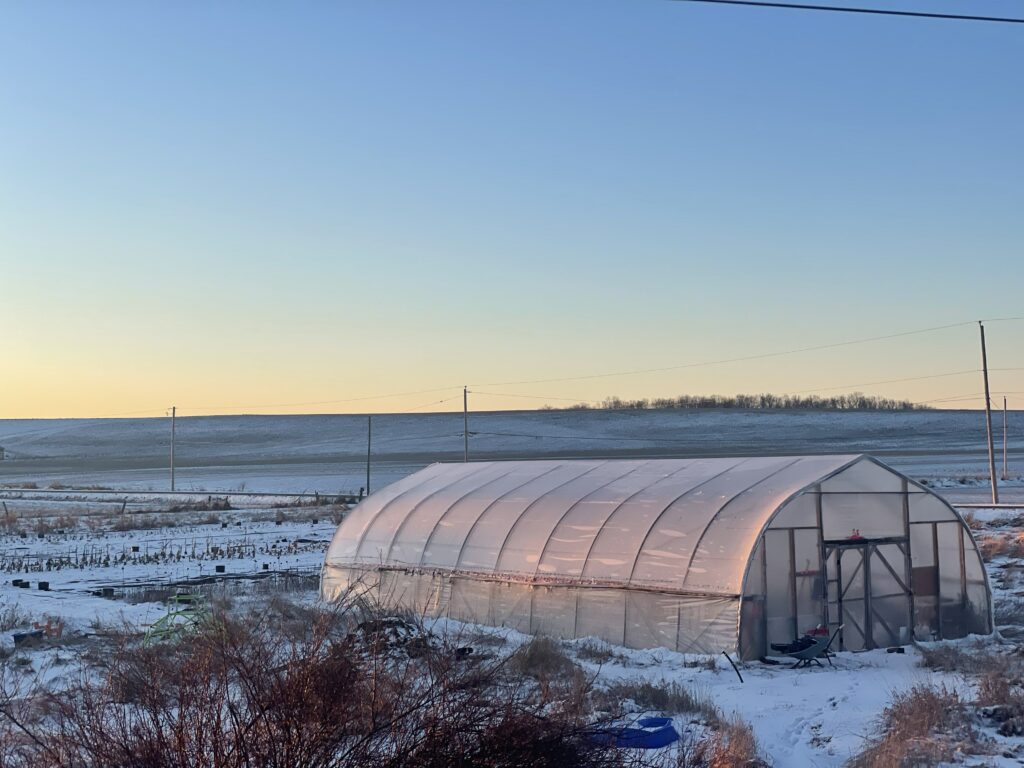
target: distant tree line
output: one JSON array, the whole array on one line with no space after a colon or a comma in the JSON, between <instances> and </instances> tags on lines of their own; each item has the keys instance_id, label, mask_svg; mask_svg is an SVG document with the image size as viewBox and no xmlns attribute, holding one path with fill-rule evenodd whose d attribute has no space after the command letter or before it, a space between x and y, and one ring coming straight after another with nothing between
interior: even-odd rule
<instances>
[{"instance_id":1,"label":"distant tree line","mask_svg":"<svg viewBox=\"0 0 1024 768\"><path fill-rule=\"evenodd\" d=\"M686 409L808 410L827 411L896 411L923 410L927 407L910 401L885 398L856 392L829 396L811 395L780 395L768 393L728 395L681 395L677 397L627 400L614 396L606 398L596 405L583 402L561 408L561 410L631 410ZM555 409L546 405L544 409Z\"/></svg>"}]
</instances>

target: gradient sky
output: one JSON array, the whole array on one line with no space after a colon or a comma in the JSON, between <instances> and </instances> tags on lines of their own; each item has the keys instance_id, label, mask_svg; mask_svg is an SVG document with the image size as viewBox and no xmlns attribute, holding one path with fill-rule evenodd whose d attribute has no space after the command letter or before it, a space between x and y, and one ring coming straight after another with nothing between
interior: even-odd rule
<instances>
[{"instance_id":1,"label":"gradient sky","mask_svg":"<svg viewBox=\"0 0 1024 768\"><path fill-rule=\"evenodd\" d=\"M832 350L740 363L603 379L493 386L505 382L669 366L821 344L982 318L1024 314L1024 26L710 6L654 0L267 3L245 2L5 2L0 9L0 417L156 414L174 403L185 413L397 411L456 396L436 409L461 408L458 390L340 403L361 396L476 384L475 407L525 407L542 401L481 394L491 392L578 399L760 391L793 392L978 368L977 330L971 326ZM920 400L977 395L981 377L962 375L853 389ZM1024 321L989 325L992 367L1024 368ZM1016 4L907 0L901 7L1008 15ZM992 389L1024 407L1024 371L995 371Z\"/></svg>"}]
</instances>

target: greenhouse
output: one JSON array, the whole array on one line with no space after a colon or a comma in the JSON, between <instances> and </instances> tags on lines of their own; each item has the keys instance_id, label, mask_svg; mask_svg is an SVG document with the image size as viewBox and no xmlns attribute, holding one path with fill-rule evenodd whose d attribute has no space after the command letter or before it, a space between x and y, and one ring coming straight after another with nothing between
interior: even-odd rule
<instances>
[{"instance_id":1,"label":"greenhouse","mask_svg":"<svg viewBox=\"0 0 1024 768\"><path fill-rule=\"evenodd\" d=\"M787 643L814 628L840 629L835 645L848 651L991 632L991 601L986 574L973 537L959 514L938 495L870 457L848 455L650 460L559 460L434 464L375 493L353 508L338 528L326 556L320 588L325 599L367 594L386 605L419 613L567 638L592 636L633 648L662 647L693 653L735 652L745 659L770 654L771 643Z\"/></svg>"}]
</instances>

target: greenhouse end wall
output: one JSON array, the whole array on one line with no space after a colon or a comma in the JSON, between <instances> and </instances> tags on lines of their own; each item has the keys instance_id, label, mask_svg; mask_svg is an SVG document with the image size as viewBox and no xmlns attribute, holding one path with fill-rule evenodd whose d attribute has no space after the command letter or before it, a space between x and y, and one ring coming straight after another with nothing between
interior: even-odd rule
<instances>
[{"instance_id":1,"label":"greenhouse end wall","mask_svg":"<svg viewBox=\"0 0 1024 768\"><path fill-rule=\"evenodd\" d=\"M535 585L439 571L421 572L405 569L362 569L326 565L322 577L322 595L332 601L360 595L384 607L399 607L424 617L446 617L465 622L507 627L529 634L541 634L564 639L595 637L611 643L637 649L663 647L684 653L717 654L736 645L739 599L680 595L647 590L593 587L576 585Z\"/></svg>"},{"instance_id":2,"label":"greenhouse end wall","mask_svg":"<svg viewBox=\"0 0 1024 768\"><path fill-rule=\"evenodd\" d=\"M820 626L837 635L833 646L841 650L859 650L904 645L913 640L953 639L992 632L991 599L984 566L971 532L954 509L934 493L868 458L805 490L780 508L757 543L745 580L741 627L740 654L747 659L769 654L772 644L783 644Z\"/></svg>"}]
</instances>

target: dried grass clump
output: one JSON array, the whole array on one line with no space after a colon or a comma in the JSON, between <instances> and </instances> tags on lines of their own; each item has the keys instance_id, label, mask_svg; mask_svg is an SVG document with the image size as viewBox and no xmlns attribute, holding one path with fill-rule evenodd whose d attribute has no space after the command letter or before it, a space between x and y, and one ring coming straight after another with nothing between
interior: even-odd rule
<instances>
[{"instance_id":1,"label":"dried grass clump","mask_svg":"<svg viewBox=\"0 0 1024 768\"><path fill-rule=\"evenodd\" d=\"M690 689L676 682L657 684L647 681L635 680L616 683L604 690L603 695L610 702L632 701L641 711L657 711L668 714L690 714L702 716L710 723L717 724L721 722L720 714L707 694Z\"/></svg>"},{"instance_id":2,"label":"dried grass clump","mask_svg":"<svg viewBox=\"0 0 1024 768\"><path fill-rule=\"evenodd\" d=\"M176 521L171 517L144 511L135 511L118 516L109 527L110 531L119 532L154 530L162 528L175 527ZM97 528L101 530L105 527L101 524Z\"/></svg>"},{"instance_id":3,"label":"dried grass clump","mask_svg":"<svg viewBox=\"0 0 1024 768\"><path fill-rule=\"evenodd\" d=\"M1015 657L993 652L990 648L982 646L967 647L957 644L936 644L930 647L922 645L918 647L922 657L922 666L939 671L952 672L963 674L985 675L991 672L996 672L1006 675L1023 672L1021 660Z\"/></svg>"},{"instance_id":4,"label":"dried grass clump","mask_svg":"<svg viewBox=\"0 0 1024 768\"><path fill-rule=\"evenodd\" d=\"M750 725L740 720L730 720L718 729L711 740L712 745L708 764L709 768L758 768L768 765L759 758L756 739Z\"/></svg>"},{"instance_id":5,"label":"dried grass clump","mask_svg":"<svg viewBox=\"0 0 1024 768\"><path fill-rule=\"evenodd\" d=\"M1017 558L1024 557L1024 532L993 532L991 533L977 535L978 546L983 560L987 563L999 557L1006 557Z\"/></svg>"},{"instance_id":6,"label":"dried grass clump","mask_svg":"<svg viewBox=\"0 0 1024 768\"><path fill-rule=\"evenodd\" d=\"M756 740L749 724L739 720L732 720L722 724L717 730L702 736L695 737L688 733L681 739L672 768L767 768L768 764L759 755Z\"/></svg>"},{"instance_id":7,"label":"dried grass clump","mask_svg":"<svg viewBox=\"0 0 1024 768\"><path fill-rule=\"evenodd\" d=\"M574 650L577 658L582 661L601 665L613 662L622 664L626 662L627 658L622 654L617 652L604 643L599 643L591 641L585 641L575 644Z\"/></svg>"},{"instance_id":8,"label":"dried grass clump","mask_svg":"<svg viewBox=\"0 0 1024 768\"><path fill-rule=\"evenodd\" d=\"M5 505L3 514L0 517L0 532L7 534L17 534L21 532L21 527L19 523L19 518L16 513L8 510Z\"/></svg>"},{"instance_id":9,"label":"dried grass clump","mask_svg":"<svg viewBox=\"0 0 1024 768\"><path fill-rule=\"evenodd\" d=\"M977 703L982 706L1001 705L1021 702L1020 691L1016 690L1004 672L993 670L983 674L978 681L977 690Z\"/></svg>"},{"instance_id":10,"label":"dried grass clump","mask_svg":"<svg viewBox=\"0 0 1024 768\"><path fill-rule=\"evenodd\" d=\"M975 752L978 743L964 704L957 693L942 686L919 684L907 691L895 694L890 705L883 712L881 719L883 735L871 742L867 748L848 763L851 768L909 768L913 766L935 765L953 760L958 753Z\"/></svg>"},{"instance_id":11,"label":"dried grass clump","mask_svg":"<svg viewBox=\"0 0 1024 768\"><path fill-rule=\"evenodd\" d=\"M559 642L547 636L537 636L521 647L508 658L509 669L516 674L540 680L548 680L573 676L579 668L569 657Z\"/></svg>"},{"instance_id":12,"label":"dried grass clump","mask_svg":"<svg viewBox=\"0 0 1024 768\"><path fill-rule=\"evenodd\" d=\"M918 647L922 659L921 663L924 667L941 671L953 671L964 672L973 662L969 654L965 653L958 645L935 645L930 647L922 645Z\"/></svg>"}]
</instances>

